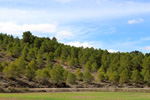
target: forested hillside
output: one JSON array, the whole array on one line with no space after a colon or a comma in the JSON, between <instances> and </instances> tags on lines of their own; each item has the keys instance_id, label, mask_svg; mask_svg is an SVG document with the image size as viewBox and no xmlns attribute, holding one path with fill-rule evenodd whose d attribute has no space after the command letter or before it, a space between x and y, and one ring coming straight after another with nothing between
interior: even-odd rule
<instances>
[{"instance_id":1,"label":"forested hillside","mask_svg":"<svg viewBox=\"0 0 150 100\"><path fill-rule=\"evenodd\" d=\"M136 51L124 53L119 52L115 53L110 53L106 50L97 49L91 48L75 47L58 43L56 38L54 37L51 39L49 38L33 36L29 31L23 33L22 39L17 38L19 37L14 38L13 36L4 34L0 34L0 74L1 76L0 83L5 80L15 80L19 79L29 82L27 83L34 82L37 84L45 85L50 88L52 84L57 86L76 87L85 87L92 84L94 88L94 84L99 84L103 83L119 85L122 84L131 85L140 84L144 86L150 86L150 54L143 54L142 52Z\"/></svg>"}]
</instances>

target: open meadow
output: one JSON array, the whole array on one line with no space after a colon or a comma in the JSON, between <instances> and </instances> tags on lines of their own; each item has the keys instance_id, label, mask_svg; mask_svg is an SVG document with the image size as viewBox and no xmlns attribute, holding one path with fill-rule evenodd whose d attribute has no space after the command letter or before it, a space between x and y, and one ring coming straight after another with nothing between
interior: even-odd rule
<instances>
[{"instance_id":1,"label":"open meadow","mask_svg":"<svg viewBox=\"0 0 150 100\"><path fill-rule=\"evenodd\" d=\"M140 93L124 92L67 92L63 93L20 93L16 94L18 93L14 93L10 94L12 93L7 94L7 93L0 94L0 100L150 100L150 94L148 93Z\"/></svg>"}]
</instances>

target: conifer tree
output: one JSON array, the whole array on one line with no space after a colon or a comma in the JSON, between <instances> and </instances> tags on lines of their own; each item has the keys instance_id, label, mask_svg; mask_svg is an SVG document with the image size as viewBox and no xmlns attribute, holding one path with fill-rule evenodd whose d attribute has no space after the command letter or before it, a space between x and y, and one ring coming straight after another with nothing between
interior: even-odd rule
<instances>
[{"instance_id":1,"label":"conifer tree","mask_svg":"<svg viewBox=\"0 0 150 100\"><path fill-rule=\"evenodd\" d=\"M13 61L10 65L4 68L3 73L7 76L5 77L12 78L13 77L14 78L18 76L17 73L16 67L14 62Z\"/></svg>"},{"instance_id":2,"label":"conifer tree","mask_svg":"<svg viewBox=\"0 0 150 100\"><path fill-rule=\"evenodd\" d=\"M36 64L35 58L34 60L33 58L31 62L30 60L30 62L26 67L25 72L25 76L30 80L34 79L35 77L35 73L38 68Z\"/></svg>"},{"instance_id":3,"label":"conifer tree","mask_svg":"<svg viewBox=\"0 0 150 100\"><path fill-rule=\"evenodd\" d=\"M104 71L98 71L98 73L97 80L100 81L104 81L105 79L105 75Z\"/></svg>"},{"instance_id":4,"label":"conifer tree","mask_svg":"<svg viewBox=\"0 0 150 100\"><path fill-rule=\"evenodd\" d=\"M53 62L54 58L54 55L51 51L48 55L47 53L46 60L47 64L49 64Z\"/></svg>"},{"instance_id":5,"label":"conifer tree","mask_svg":"<svg viewBox=\"0 0 150 100\"><path fill-rule=\"evenodd\" d=\"M91 67L92 67L92 70L96 72L98 69L99 68L96 62L94 62Z\"/></svg>"},{"instance_id":6,"label":"conifer tree","mask_svg":"<svg viewBox=\"0 0 150 100\"><path fill-rule=\"evenodd\" d=\"M39 80L43 82L47 81L50 77L50 74L48 69L44 68L45 69L40 70L42 69L38 69L35 73L35 77L38 81Z\"/></svg>"},{"instance_id":7,"label":"conifer tree","mask_svg":"<svg viewBox=\"0 0 150 100\"><path fill-rule=\"evenodd\" d=\"M32 35L30 31L25 31L27 32L23 32L23 37L22 35L23 39L22 40L24 43L29 42L30 44L30 39L31 35Z\"/></svg>"},{"instance_id":8,"label":"conifer tree","mask_svg":"<svg viewBox=\"0 0 150 100\"><path fill-rule=\"evenodd\" d=\"M23 57L19 57L19 58L14 61L16 62L14 62L16 67L16 71L18 75L23 75L25 71L24 68L25 70L26 64L26 63Z\"/></svg>"},{"instance_id":9,"label":"conifer tree","mask_svg":"<svg viewBox=\"0 0 150 100\"><path fill-rule=\"evenodd\" d=\"M52 82L53 83L55 84L58 83L58 79L57 72L55 68L53 68L50 72L50 74Z\"/></svg>"},{"instance_id":10,"label":"conifer tree","mask_svg":"<svg viewBox=\"0 0 150 100\"><path fill-rule=\"evenodd\" d=\"M150 83L150 74L149 70L147 70L144 77L144 81L147 83Z\"/></svg>"},{"instance_id":11,"label":"conifer tree","mask_svg":"<svg viewBox=\"0 0 150 100\"><path fill-rule=\"evenodd\" d=\"M64 77L63 76L64 70L61 65L57 65L59 66L56 66L56 68L54 68L50 71L50 75L53 83L55 83L59 84L63 82L64 82Z\"/></svg>"},{"instance_id":12,"label":"conifer tree","mask_svg":"<svg viewBox=\"0 0 150 100\"><path fill-rule=\"evenodd\" d=\"M133 70L131 78L133 82L137 83L141 81L141 76L137 69Z\"/></svg>"},{"instance_id":13,"label":"conifer tree","mask_svg":"<svg viewBox=\"0 0 150 100\"><path fill-rule=\"evenodd\" d=\"M83 74L80 69L76 69L76 73L75 71L76 75L76 78L79 80L83 80Z\"/></svg>"},{"instance_id":14,"label":"conifer tree","mask_svg":"<svg viewBox=\"0 0 150 100\"><path fill-rule=\"evenodd\" d=\"M30 49L27 56L27 60L31 61L31 60L35 58L35 54L33 50L34 49Z\"/></svg>"},{"instance_id":15,"label":"conifer tree","mask_svg":"<svg viewBox=\"0 0 150 100\"><path fill-rule=\"evenodd\" d=\"M67 78L66 82L70 84L75 84L76 82L76 78L75 74L71 73L69 73Z\"/></svg>"},{"instance_id":16,"label":"conifer tree","mask_svg":"<svg viewBox=\"0 0 150 100\"><path fill-rule=\"evenodd\" d=\"M109 78L109 80L113 83L118 83L119 79L119 75L118 72L114 71L116 72L113 72Z\"/></svg>"},{"instance_id":17,"label":"conifer tree","mask_svg":"<svg viewBox=\"0 0 150 100\"><path fill-rule=\"evenodd\" d=\"M66 70L64 70L63 75L64 80L65 80L66 82L67 78L69 72Z\"/></svg>"},{"instance_id":18,"label":"conifer tree","mask_svg":"<svg viewBox=\"0 0 150 100\"><path fill-rule=\"evenodd\" d=\"M25 44L24 49L23 47L22 53L21 53L23 58L26 60L27 59L28 51L29 44L27 44L29 43Z\"/></svg>"},{"instance_id":19,"label":"conifer tree","mask_svg":"<svg viewBox=\"0 0 150 100\"><path fill-rule=\"evenodd\" d=\"M127 69L125 70L121 73L119 82L122 83L127 83L129 80L129 71Z\"/></svg>"},{"instance_id":20,"label":"conifer tree","mask_svg":"<svg viewBox=\"0 0 150 100\"><path fill-rule=\"evenodd\" d=\"M93 75L88 71L86 71L83 75L83 81L87 83L91 83L94 79Z\"/></svg>"},{"instance_id":21,"label":"conifer tree","mask_svg":"<svg viewBox=\"0 0 150 100\"><path fill-rule=\"evenodd\" d=\"M90 61L87 61L84 67L86 71L92 72L91 71L92 69Z\"/></svg>"},{"instance_id":22,"label":"conifer tree","mask_svg":"<svg viewBox=\"0 0 150 100\"><path fill-rule=\"evenodd\" d=\"M37 59L37 63L40 69L41 68L44 66L44 62L41 54L38 54Z\"/></svg>"},{"instance_id":23,"label":"conifer tree","mask_svg":"<svg viewBox=\"0 0 150 100\"><path fill-rule=\"evenodd\" d=\"M16 45L12 48L12 56L15 57L19 57L21 53L21 49L18 44Z\"/></svg>"}]
</instances>

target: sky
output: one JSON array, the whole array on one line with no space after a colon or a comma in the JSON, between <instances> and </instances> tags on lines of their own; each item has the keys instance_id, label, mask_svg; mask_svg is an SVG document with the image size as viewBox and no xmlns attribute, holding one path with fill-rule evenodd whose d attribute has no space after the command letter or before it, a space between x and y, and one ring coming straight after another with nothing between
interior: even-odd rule
<instances>
[{"instance_id":1,"label":"sky","mask_svg":"<svg viewBox=\"0 0 150 100\"><path fill-rule=\"evenodd\" d=\"M15 36L22 37L23 32L30 31L34 35L41 37L49 37L51 38L55 36L59 42L69 45L75 46L92 47L99 49L99 48L104 50L106 49L110 52L129 52L137 50L146 53L150 53L150 0L0 0L0 32L10 34Z\"/></svg>"}]
</instances>

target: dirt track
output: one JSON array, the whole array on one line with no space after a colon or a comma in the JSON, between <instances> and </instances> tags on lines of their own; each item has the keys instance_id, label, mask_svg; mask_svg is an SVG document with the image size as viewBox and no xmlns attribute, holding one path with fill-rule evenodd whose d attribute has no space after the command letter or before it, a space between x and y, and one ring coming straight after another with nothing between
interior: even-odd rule
<instances>
[{"instance_id":1,"label":"dirt track","mask_svg":"<svg viewBox=\"0 0 150 100\"><path fill-rule=\"evenodd\" d=\"M86 91L101 92L139 92L146 93L150 93L150 88L30 88L29 91L32 92L77 92Z\"/></svg>"}]
</instances>

